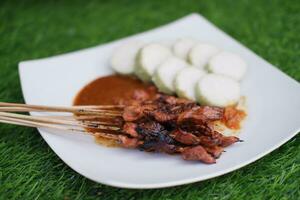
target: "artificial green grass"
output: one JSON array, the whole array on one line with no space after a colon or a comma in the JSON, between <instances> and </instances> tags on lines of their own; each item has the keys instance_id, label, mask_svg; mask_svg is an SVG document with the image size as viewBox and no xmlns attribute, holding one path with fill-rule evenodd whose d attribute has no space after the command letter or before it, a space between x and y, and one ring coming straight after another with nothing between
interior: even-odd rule
<instances>
[{"instance_id":1,"label":"artificial green grass","mask_svg":"<svg viewBox=\"0 0 300 200\"><path fill-rule=\"evenodd\" d=\"M223 30L244 44L258 54L300 82L300 1L260 0L245 0L191 1L177 0L151 1L141 0L113 1L98 1L0 1L0 101L17 102L23 102L17 67L18 61L50 56L93 46L156 27L169 22L192 12L199 12ZM26 128L7 125L0 125L0 199L151 199L288 199L300 199L300 135L296 136L286 144L262 159L248 166L224 176L201 182L177 187L154 190L131 190L114 188L95 183L79 175L63 163L52 151L43 140L35 129Z\"/></svg>"}]
</instances>

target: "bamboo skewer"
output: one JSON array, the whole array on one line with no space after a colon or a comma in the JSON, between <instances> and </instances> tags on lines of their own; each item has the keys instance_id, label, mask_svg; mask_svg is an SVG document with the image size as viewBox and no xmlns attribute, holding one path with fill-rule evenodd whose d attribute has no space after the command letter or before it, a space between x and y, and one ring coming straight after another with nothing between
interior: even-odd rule
<instances>
[{"instance_id":1,"label":"bamboo skewer","mask_svg":"<svg viewBox=\"0 0 300 200\"><path fill-rule=\"evenodd\" d=\"M8 117L0 116L0 123L4 123L8 124L24 126L28 127L39 128L47 128L65 131L78 132L80 132L94 136L99 136L108 139L112 140L119 141L118 135L114 134L107 133L101 132L98 131L94 133L86 131L87 130L74 128L69 128L64 126L60 126L49 124L42 123L36 122L32 122L25 120L17 119Z\"/></svg>"},{"instance_id":2,"label":"bamboo skewer","mask_svg":"<svg viewBox=\"0 0 300 200\"><path fill-rule=\"evenodd\" d=\"M26 120L19 119L2 116L0 116L0 122L11 124L26 126L30 127L41 128L46 128L62 130L67 131L85 132L87 132L86 130L82 129L75 128L71 128L64 126L59 126L51 124L42 123L38 122L33 122Z\"/></svg>"},{"instance_id":3,"label":"bamboo skewer","mask_svg":"<svg viewBox=\"0 0 300 200\"><path fill-rule=\"evenodd\" d=\"M18 122L10 118L8 118L0 117L0 123L4 123L8 124L24 126L28 127L39 128L47 128L59 130L77 132L79 131L80 132L94 136L100 136L105 138L114 140L118 141L119 140L117 135L110 134L106 133L100 132L93 133L79 130L76 129L72 129L61 126L50 126L46 124L41 124L20 122L20 121Z\"/></svg>"},{"instance_id":4,"label":"bamboo skewer","mask_svg":"<svg viewBox=\"0 0 300 200\"><path fill-rule=\"evenodd\" d=\"M115 138L118 136L115 134L122 134L121 129L121 124L117 122L113 121L109 121L106 119L111 119L122 116L122 110L125 106L113 105L89 106L78 106L66 107L50 106L30 105L14 103L10 103L0 102L0 123L5 123L25 126L32 127L43 128L47 128L70 131L77 131L92 134L95 133L89 133L89 129L91 130L95 130L112 131L111 134L107 135L109 133L102 133L97 131L98 135ZM75 114L70 116L34 116L21 114L11 113L9 112L62 112Z\"/></svg>"},{"instance_id":5,"label":"bamboo skewer","mask_svg":"<svg viewBox=\"0 0 300 200\"><path fill-rule=\"evenodd\" d=\"M66 108L55 108L57 107L41 109L37 108L33 108L27 107L29 108L23 107L0 107L0 111L5 112L70 112L74 114L89 115L98 115L112 117L117 117L122 115L123 114L119 111L101 110L90 109Z\"/></svg>"},{"instance_id":6,"label":"bamboo skewer","mask_svg":"<svg viewBox=\"0 0 300 200\"><path fill-rule=\"evenodd\" d=\"M11 113L0 112L0 117L7 117L24 120L29 120L29 121L46 123L51 124L69 125L72 126L79 126L85 128L103 129L106 130L118 130L121 128L112 125L108 126L101 124L101 122L87 122L75 121L59 119L51 118L35 116L23 115Z\"/></svg>"},{"instance_id":7,"label":"bamboo skewer","mask_svg":"<svg viewBox=\"0 0 300 200\"><path fill-rule=\"evenodd\" d=\"M29 108L46 109L54 109L52 108L61 109L71 109L75 108L80 109L87 109L85 108L92 109L107 109L120 108L124 108L124 106L122 105L100 105L92 106L94 105L80 106L73 106L69 107L63 106L50 106L34 105L26 104L14 103L0 102L0 106L5 107L20 107Z\"/></svg>"},{"instance_id":8,"label":"bamboo skewer","mask_svg":"<svg viewBox=\"0 0 300 200\"><path fill-rule=\"evenodd\" d=\"M0 123L4 123L8 124L24 126L28 127L39 128L47 128L65 131L78 132L80 132L94 136L99 137L99 136L104 138L112 140L119 141L119 138L117 134L113 134L101 132L98 131L94 133L90 132L87 132L87 131L83 129L69 128L64 126L60 126L49 124L40 123L36 122L31 122L26 120L22 120L8 117L0 116Z\"/></svg>"},{"instance_id":9,"label":"bamboo skewer","mask_svg":"<svg viewBox=\"0 0 300 200\"><path fill-rule=\"evenodd\" d=\"M100 125L106 125L119 126L120 124L121 123L113 122L99 121L97 120L102 119L98 117L100 116L38 116L39 118L54 119L60 119L68 121L78 121L82 123L83 124ZM91 120L95 119L94 120L94 121ZM96 120L98 121L95 121Z\"/></svg>"},{"instance_id":10,"label":"bamboo skewer","mask_svg":"<svg viewBox=\"0 0 300 200\"><path fill-rule=\"evenodd\" d=\"M69 112L74 114L89 115L99 115L103 116L114 117L121 116L122 113L121 110L114 110L117 109L121 109L125 106L117 105L110 105L88 106L73 106L69 107L57 106L50 106L32 105L13 103L0 102L0 111L7 112L33 112L31 111L40 112Z\"/></svg>"}]
</instances>

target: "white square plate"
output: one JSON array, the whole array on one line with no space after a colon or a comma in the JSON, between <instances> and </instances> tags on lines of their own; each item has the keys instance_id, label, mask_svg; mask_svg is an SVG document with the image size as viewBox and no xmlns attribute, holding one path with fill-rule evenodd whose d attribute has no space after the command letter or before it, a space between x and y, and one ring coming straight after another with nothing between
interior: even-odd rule
<instances>
[{"instance_id":1,"label":"white square plate","mask_svg":"<svg viewBox=\"0 0 300 200\"><path fill-rule=\"evenodd\" d=\"M58 132L42 129L38 129L42 136L57 155L74 170L86 177L97 182L113 186L127 188L156 188L172 186L204 180L230 172L246 165L260 158L274 150L297 134L300 126L300 85L295 81L230 37L199 15L192 14L177 21L153 30L107 44L75 52L49 58L23 62L19 64L20 77L24 96L27 104L58 105L72 105L73 100L78 91L86 84L98 77L107 75L112 73L108 63L109 58L114 48L126 40L134 38L144 41L163 40L170 40L186 36L213 43L218 46L241 55L249 65L248 75L242 84L243 94L247 96L247 102L249 110L245 125L240 136L245 142L234 145L226 149L225 153L218 159L217 164L209 165L181 160L180 156L171 156L160 154L153 154L130 150L115 148L107 148L96 144L92 138L88 136Z\"/></svg>"}]
</instances>

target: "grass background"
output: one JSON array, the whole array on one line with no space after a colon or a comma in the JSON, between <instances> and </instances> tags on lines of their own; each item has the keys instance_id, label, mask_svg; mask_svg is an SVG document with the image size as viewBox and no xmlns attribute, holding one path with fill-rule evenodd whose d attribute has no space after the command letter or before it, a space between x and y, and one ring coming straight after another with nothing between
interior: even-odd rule
<instances>
[{"instance_id":1,"label":"grass background","mask_svg":"<svg viewBox=\"0 0 300 200\"><path fill-rule=\"evenodd\" d=\"M300 82L300 2L289 0L284 1L276 0L209 0L205 1L187 0L166 0L162 1L128 0L117 1L113 0L91 1L1 1L0 2L0 101L23 102L22 94L18 77L17 65L19 61L50 56L97 45L162 25L192 12L199 12L220 28L295 79ZM171 188L155 190L133 190L113 188L93 182L77 174L67 166L56 156L42 139L35 129L0 124L0 199L154 199L292 199L300 199L300 135L295 137L277 150L260 160L244 168L223 176L202 182Z\"/></svg>"}]
</instances>

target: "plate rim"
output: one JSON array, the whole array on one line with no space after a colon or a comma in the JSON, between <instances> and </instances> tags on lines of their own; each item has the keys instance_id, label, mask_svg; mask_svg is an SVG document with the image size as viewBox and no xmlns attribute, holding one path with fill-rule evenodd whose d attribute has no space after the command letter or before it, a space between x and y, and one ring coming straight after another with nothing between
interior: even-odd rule
<instances>
[{"instance_id":1,"label":"plate rim","mask_svg":"<svg viewBox=\"0 0 300 200\"><path fill-rule=\"evenodd\" d=\"M278 148L291 139L295 136L300 132L300 128L294 130L290 132L288 136L287 136L279 142L272 145L272 147L248 160L235 165L235 166L212 173L192 178L184 178L180 180L174 181L168 181L161 183L138 184L128 183L120 181L113 181L105 180L101 181L97 180L90 176L82 173L78 170L73 168L69 163L69 162L62 158L56 151L43 135L48 132L38 128L39 133L49 146L61 160L69 166L73 170L83 176L97 183L105 184L106 185L120 188L133 189L145 189L164 188L193 183L206 180L227 174L243 167L258 160ZM275 67L264 59L235 39L217 27L201 15L197 13L193 13L188 15L166 24L157 27L152 29L122 38L106 43L95 46L61 54L32 60L28 60L19 62L18 66L20 83L23 96L26 103L29 101L26 97L24 87L24 79L22 69L27 62L38 61L70 55L82 52L82 51L91 50L100 46L113 44L125 39L126 40L141 34L144 34L176 23L180 21L186 20L190 18L199 18L209 23L213 27L238 43L245 48L251 53L255 55L258 59L262 60L266 65L278 71L283 75L298 84L298 82L283 72L279 69Z\"/></svg>"}]
</instances>

